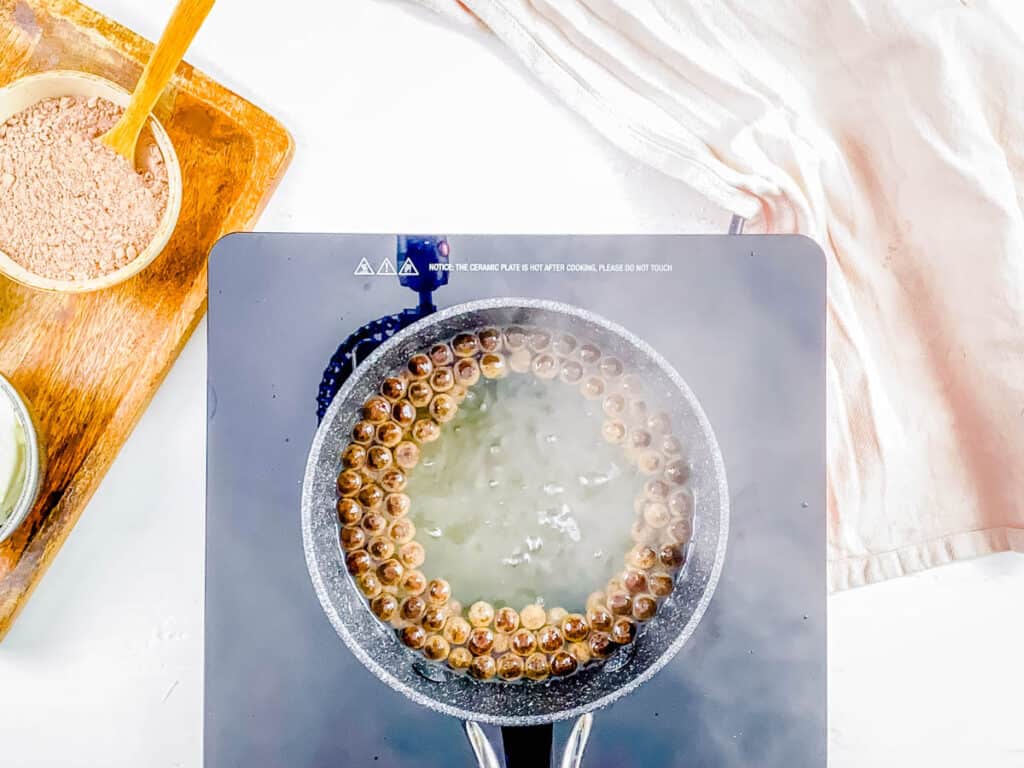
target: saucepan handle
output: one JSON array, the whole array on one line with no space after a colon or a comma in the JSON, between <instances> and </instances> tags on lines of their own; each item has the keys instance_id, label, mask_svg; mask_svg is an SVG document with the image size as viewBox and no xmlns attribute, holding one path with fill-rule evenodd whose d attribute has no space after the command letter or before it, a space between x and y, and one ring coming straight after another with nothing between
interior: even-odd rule
<instances>
[{"instance_id":1,"label":"saucepan handle","mask_svg":"<svg viewBox=\"0 0 1024 768\"><path fill-rule=\"evenodd\" d=\"M548 768L551 764L553 745L553 726L549 724L534 726L502 728L502 739L505 756L505 768ZM570 734L559 768L580 768L593 723L593 716L588 713L577 720ZM476 722L466 722L465 729L477 760L478 768L502 768L493 749L482 729Z\"/></svg>"}]
</instances>

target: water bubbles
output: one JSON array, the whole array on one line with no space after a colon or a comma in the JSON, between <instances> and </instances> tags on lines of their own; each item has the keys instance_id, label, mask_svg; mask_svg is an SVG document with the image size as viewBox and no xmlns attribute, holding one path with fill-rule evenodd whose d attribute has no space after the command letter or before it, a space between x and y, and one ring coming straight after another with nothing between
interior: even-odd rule
<instances>
[{"instance_id":1,"label":"water bubbles","mask_svg":"<svg viewBox=\"0 0 1024 768\"><path fill-rule=\"evenodd\" d=\"M426 529L426 532L430 537L435 539L440 538L443 534L443 530L437 526Z\"/></svg>"},{"instance_id":2,"label":"water bubbles","mask_svg":"<svg viewBox=\"0 0 1024 768\"><path fill-rule=\"evenodd\" d=\"M551 496L563 494L565 490L564 486L556 482L547 482L542 487L543 492L547 495Z\"/></svg>"}]
</instances>

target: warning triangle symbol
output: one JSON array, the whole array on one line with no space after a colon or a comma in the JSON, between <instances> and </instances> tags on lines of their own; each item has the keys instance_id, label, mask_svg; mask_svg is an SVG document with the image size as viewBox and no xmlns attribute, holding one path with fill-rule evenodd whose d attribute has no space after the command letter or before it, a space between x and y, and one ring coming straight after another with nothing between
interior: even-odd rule
<instances>
[{"instance_id":1,"label":"warning triangle symbol","mask_svg":"<svg viewBox=\"0 0 1024 768\"><path fill-rule=\"evenodd\" d=\"M371 266L366 258L362 258L359 263L354 273L357 276L371 276L375 274Z\"/></svg>"},{"instance_id":2,"label":"warning triangle symbol","mask_svg":"<svg viewBox=\"0 0 1024 768\"><path fill-rule=\"evenodd\" d=\"M385 258L381 263L376 272L377 275L397 275L396 271L390 260Z\"/></svg>"},{"instance_id":3,"label":"warning triangle symbol","mask_svg":"<svg viewBox=\"0 0 1024 768\"><path fill-rule=\"evenodd\" d=\"M419 273L412 259L407 258L403 263L398 274L402 276L418 276Z\"/></svg>"}]
</instances>

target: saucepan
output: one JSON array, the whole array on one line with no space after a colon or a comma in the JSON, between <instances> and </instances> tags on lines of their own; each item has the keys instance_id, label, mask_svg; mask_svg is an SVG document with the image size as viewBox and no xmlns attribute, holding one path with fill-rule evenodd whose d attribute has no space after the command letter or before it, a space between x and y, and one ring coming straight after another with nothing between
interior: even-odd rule
<instances>
[{"instance_id":1,"label":"saucepan","mask_svg":"<svg viewBox=\"0 0 1024 768\"><path fill-rule=\"evenodd\" d=\"M460 304L428 316L388 340L358 366L339 391L315 435L307 463L302 495L302 531L308 568L317 595L330 622L345 645L382 682L426 708L463 720L477 759L481 766L497 766L495 753L478 724L501 725L507 768L536 768L550 764L553 722L577 718L562 766L578 766L588 736L593 712L631 693L665 667L693 635L712 598L723 565L728 535L728 493L724 464L711 426L692 391L673 367L647 343L629 331L592 312L560 302L519 298L499 298ZM373 617L348 573L338 541L339 527L335 507L340 458L364 401L376 392L382 379L405 363L412 354L465 330L506 325L538 326L567 331L613 354L642 376L651 394L672 417L674 432L684 443L691 468L690 486L695 500L692 539L674 591L632 644L622 647L603 665L586 667L573 676L544 683L482 683L428 663L404 648L393 633Z\"/></svg>"}]
</instances>

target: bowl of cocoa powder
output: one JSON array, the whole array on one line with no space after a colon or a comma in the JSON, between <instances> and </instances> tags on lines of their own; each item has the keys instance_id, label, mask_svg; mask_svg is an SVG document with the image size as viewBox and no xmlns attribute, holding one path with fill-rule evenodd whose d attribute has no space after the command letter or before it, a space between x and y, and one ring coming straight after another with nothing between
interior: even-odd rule
<instances>
[{"instance_id":1,"label":"bowl of cocoa powder","mask_svg":"<svg viewBox=\"0 0 1024 768\"><path fill-rule=\"evenodd\" d=\"M53 71L22 78L0 90L0 272L19 282L43 290L70 292L94 291L116 285L139 273L161 253L176 225L181 203L181 172L172 143L163 127L151 116L139 140L134 163L128 162L98 139L118 121L131 96L127 90L105 79L81 72Z\"/></svg>"}]
</instances>

